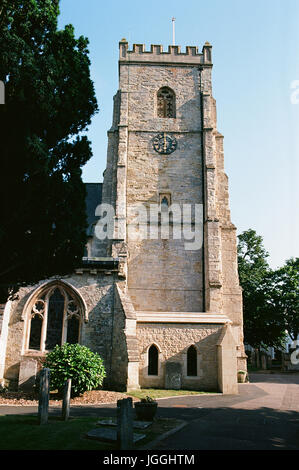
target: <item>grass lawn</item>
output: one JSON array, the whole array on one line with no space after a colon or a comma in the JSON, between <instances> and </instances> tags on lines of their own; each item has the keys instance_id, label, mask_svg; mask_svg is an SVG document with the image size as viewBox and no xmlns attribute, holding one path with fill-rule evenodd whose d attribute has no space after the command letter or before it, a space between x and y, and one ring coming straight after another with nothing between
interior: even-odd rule
<instances>
[{"instance_id":1,"label":"grass lawn","mask_svg":"<svg viewBox=\"0 0 299 470\"><path fill-rule=\"evenodd\" d=\"M195 391L185 390L176 390L154 389L141 389L135 391L127 392L127 395L130 396L141 399L146 397L147 396L148 396L154 399L159 398L163 398L175 396L186 395L193 395L206 394L210 392Z\"/></svg>"},{"instance_id":2,"label":"grass lawn","mask_svg":"<svg viewBox=\"0 0 299 470\"><path fill-rule=\"evenodd\" d=\"M83 439L83 435L90 430L96 427L97 417L80 417L72 418L66 422L56 417L50 417L47 424L43 425L38 425L38 416L10 415L0 416L0 449L5 450L72 450L76 449L81 450L95 450L108 448L100 442Z\"/></svg>"},{"instance_id":3,"label":"grass lawn","mask_svg":"<svg viewBox=\"0 0 299 470\"><path fill-rule=\"evenodd\" d=\"M87 439L83 436L89 431L97 427L96 423L99 421L100 417L75 417L71 418L66 422L57 417L50 417L47 424L43 425L39 425L37 416L11 415L0 416L0 450L112 450L116 449L116 444L103 442ZM134 430L134 432L139 432L146 434L146 438L142 440L136 445L136 449L142 446L164 433L178 426L181 422L180 420L157 418L150 427L145 430Z\"/></svg>"}]
</instances>

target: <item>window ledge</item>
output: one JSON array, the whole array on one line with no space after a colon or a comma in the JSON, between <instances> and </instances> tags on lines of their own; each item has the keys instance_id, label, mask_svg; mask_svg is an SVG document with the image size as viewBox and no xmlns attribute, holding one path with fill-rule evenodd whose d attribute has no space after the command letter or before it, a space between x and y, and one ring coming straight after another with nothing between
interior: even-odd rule
<instances>
[{"instance_id":1,"label":"window ledge","mask_svg":"<svg viewBox=\"0 0 299 470\"><path fill-rule=\"evenodd\" d=\"M26 350L23 354L22 356L27 357L45 357L46 355L49 351L44 351L30 350Z\"/></svg>"}]
</instances>

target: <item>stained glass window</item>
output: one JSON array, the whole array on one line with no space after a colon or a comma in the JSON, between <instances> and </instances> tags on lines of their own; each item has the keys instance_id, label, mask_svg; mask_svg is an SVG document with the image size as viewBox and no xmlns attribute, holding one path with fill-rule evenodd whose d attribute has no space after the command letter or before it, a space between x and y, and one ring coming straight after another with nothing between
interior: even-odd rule
<instances>
[{"instance_id":1,"label":"stained glass window","mask_svg":"<svg viewBox=\"0 0 299 470\"><path fill-rule=\"evenodd\" d=\"M62 345L65 341L73 344L79 342L81 319L80 309L77 301L69 292L60 285L56 287L52 285L47 289L46 287L41 296L36 299L31 311L29 326L29 330L28 349L44 351L53 349L57 345Z\"/></svg>"}]
</instances>

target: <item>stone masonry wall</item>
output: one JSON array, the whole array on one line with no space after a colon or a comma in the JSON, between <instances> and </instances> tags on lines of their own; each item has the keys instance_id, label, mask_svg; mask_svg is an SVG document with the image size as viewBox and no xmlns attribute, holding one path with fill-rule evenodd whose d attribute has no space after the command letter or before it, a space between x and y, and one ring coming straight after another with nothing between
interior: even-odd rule
<instances>
[{"instance_id":1,"label":"stone masonry wall","mask_svg":"<svg viewBox=\"0 0 299 470\"><path fill-rule=\"evenodd\" d=\"M171 204L202 204L202 175L201 152L201 117L199 87L199 73L197 67L183 67L151 65L133 65L121 64L120 87L122 99L127 102L127 106L120 107L123 113L127 112L127 116L120 116L120 120L128 125L126 190L127 224L134 222L134 206L139 203L148 208L153 204L159 204L159 194L170 194ZM128 288L136 310L199 311L203 310L202 297L202 249L186 250L182 240L161 240L161 234L159 240L128 241ZM176 96L176 118L157 118L157 91L164 86L172 88ZM178 140L177 149L169 155L161 155L153 149L152 142L155 135L161 131L170 133Z\"/></svg>"},{"instance_id":2,"label":"stone masonry wall","mask_svg":"<svg viewBox=\"0 0 299 470\"><path fill-rule=\"evenodd\" d=\"M82 321L81 338L81 343L100 355L103 359L108 377L106 381L110 381L111 373L122 375L122 371L116 370L117 368L122 369L123 365L122 361L116 364L112 364L112 359L111 354L112 350L113 334L120 338L119 332L122 328L122 319L117 317L113 314L114 306L114 281L112 276L106 275L97 276L85 273L80 275L75 275L61 279L76 288L86 305L88 320L87 322ZM37 352L29 353L23 349L27 318L22 319L24 307L28 299L36 288L44 284L48 280L45 280L34 286L28 286L20 289L18 294L19 298L12 303L6 352L5 374L5 378L13 382L18 382L20 362L23 355L33 356L34 358L43 357ZM120 341L117 348L121 348Z\"/></svg>"},{"instance_id":3,"label":"stone masonry wall","mask_svg":"<svg viewBox=\"0 0 299 470\"><path fill-rule=\"evenodd\" d=\"M140 387L159 387L164 388L165 384L165 363L169 361L181 363L182 369L182 389L211 390L216 391L218 387L217 362L217 345L221 332L221 326L217 325L171 324L159 324L153 323L143 324L139 323L137 329L139 346L140 362ZM148 349L152 344L156 345L160 351L159 356L159 373L157 377L147 375L147 359ZM187 378L186 367L187 349L194 344L198 352L198 377Z\"/></svg>"}]
</instances>

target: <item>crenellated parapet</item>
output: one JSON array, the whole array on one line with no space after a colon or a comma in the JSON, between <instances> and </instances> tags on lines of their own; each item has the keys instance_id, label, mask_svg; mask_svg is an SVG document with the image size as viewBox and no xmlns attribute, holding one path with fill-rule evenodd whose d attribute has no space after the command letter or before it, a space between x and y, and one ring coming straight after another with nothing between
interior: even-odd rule
<instances>
[{"instance_id":1,"label":"crenellated parapet","mask_svg":"<svg viewBox=\"0 0 299 470\"><path fill-rule=\"evenodd\" d=\"M145 44L133 44L132 50L129 50L129 46L126 39L122 39L119 43L119 62L132 62L134 63L139 62L146 63L150 62L155 63L170 63L184 65L201 65L212 66L212 47L207 41L204 45L201 53L198 52L198 48L195 46L186 46L186 51L182 52L180 46L174 45L168 46L168 50L164 51L162 45L151 45L149 51L145 51Z\"/></svg>"}]
</instances>

